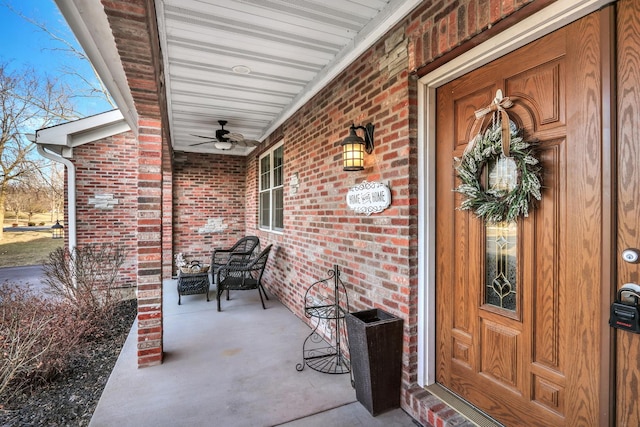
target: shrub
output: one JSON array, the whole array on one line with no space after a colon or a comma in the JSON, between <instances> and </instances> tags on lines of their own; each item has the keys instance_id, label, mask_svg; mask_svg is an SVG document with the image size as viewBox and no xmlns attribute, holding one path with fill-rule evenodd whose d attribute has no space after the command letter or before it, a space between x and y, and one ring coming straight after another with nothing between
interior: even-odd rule
<instances>
[{"instance_id":1,"label":"shrub","mask_svg":"<svg viewBox=\"0 0 640 427\"><path fill-rule=\"evenodd\" d=\"M12 223L12 227L17 227L20 225L17 223Z\"/></svg>"},{"instance_id":2,"label":"shrub","mask_svg":"<svg viewBox=\"0 0 640 427\"><path fill-rule=\"evenodd\" d=\"M42 226L46 225L45 224L45 222L41 222L37 225Z\"/></svg>"},{"instance_id":3,"label":"shrub","mask_svg":"<svg viewBox=\"0 0 640 427\"><path fill-rule=\"evenodd\" d=\"M23 285L6 282L0 285L0 397L9 400L28 384L52 378L65 369L70 361L71 354L75 353L80 347L81 340L91 332L91 325L77 317L69 304L59 301L45 298Z\"/></svg>"},{"instance_id":4,"label":"shrub","mask_svg":"<svg viewBox=\"0 0 640 427\"><path fill-rule=\"evenodd\" d=\"M114 318L117 296L111 292L117 278L119 270L125 259L125 249L116 245L93 245L71 251L58 247L44 264L45 279L54 297L46 297L24 285L7 282L0 284L0 400L8 402L26 386L54 378L66 369L86 342L100 338L108 333Z\"/></svg>"},{"instance_id":5,"label":"shrub","mask_svg":"<svg viewBox=\"0 0 640 427\"><path fill-rule=\"evenodd\" d=\"M53 321L40 315L39 307L43 302L38 299L28 299L18 286L13 289L9 288L9 283L5 282L0 289L0 349L0 395L4 395L8 387L14 382L29 375L35 371L48 347L53 343L53 337L47 337L46 330L49 323Z\"/></svg>"},{"instance_id":6,"label":"shrub","mask_svg":"<svg viewBox=\"0 0 640 427\"><path fill-rule=\"evenodd\" d=\"M28 226L30 227L34 227L36 224L33 222L28 222Z\"/></svg>"},{"instance_id":7,"label":"shrub","mask_svg":"<svg viewBox=\"0 0 640 427\"><path fill-rule=\"evenodd\" d=\"M80 317L91 320L97 324L108 325L112 319L114 306L117 302L117 296L113 291L121 267L125 260L126 251L122 246L111 244L97 244L76 248L72 252L65 248L58 248L50 254L48 260L44 262L45 283L49 285L51 292L55 295L70 303L77 310Z\"/></svg>"}]
</instances>

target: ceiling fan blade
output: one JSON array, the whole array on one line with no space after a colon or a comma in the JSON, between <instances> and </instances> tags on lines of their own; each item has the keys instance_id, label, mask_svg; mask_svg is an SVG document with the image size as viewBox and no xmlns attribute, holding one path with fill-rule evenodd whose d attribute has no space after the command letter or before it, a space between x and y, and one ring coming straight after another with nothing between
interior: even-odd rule
<instances>
[{"instance_id":1,"label":"ceiling fan blade","mask_svg":"<svg viewBox=\"0 0 640 427\"><path fill-rule=\"evenodd\" d=\"M245 139L243 135L239 133L233 133L225 129L226 121L219 121L221 129L216 130L216 137L191 134L191 136L207 139L206 141L189 145L194 146L210 143L215 144L216 148L222 150L229 150L236 144L241 144L246 147L254 147L260 144L261 141Z\"/></svg>"},{"instance_id":2,"label":"ceiling fan blade","mask_svg":"<svg viewBox=\"0 0 640 427\"><path fill-rule=\"evenodd\" d=\"M245 139L243 135L238 133L228 133L228 134L224 136L229 140L233 142L236 142L248 147L252 147L256 146L260 144L260 141L248 139Z\"/></svg>"},{"instance_id":3,"label":"ceiling fan blade","mask_svg":"<svg viewBox=\"0 0 640 427\"><path fill-rule=\"evenodd\" d=\"M216 137L212 136L205 136L194 134L190 134L190 135L195 137L208 139L214 141L216 140Z\"/></svg>"},{"instance_id":4,"label":"ceiling fan blade","mask_svg":"<svg viewBox=\"0 0 640 427\"><path fill-rule=\"evenodd\" d=\"M238 141L238 142L243 144L248 147L254 147L259 145L260 143L260 141L254 140L243 139L242 141Z\"/></svg>"},{"instance_id":5,"label":"ceiling fan blade","mask_svg":"<svg viewBox=\"0 0 640 427\"><path fill-rule=\"evenodd\" d=\"M238 133L234 133L228 132L230 133L225 134L225 138L232 141L239 142L244 140L244 136L242 134Z\"/></svg>"}]
</instances>

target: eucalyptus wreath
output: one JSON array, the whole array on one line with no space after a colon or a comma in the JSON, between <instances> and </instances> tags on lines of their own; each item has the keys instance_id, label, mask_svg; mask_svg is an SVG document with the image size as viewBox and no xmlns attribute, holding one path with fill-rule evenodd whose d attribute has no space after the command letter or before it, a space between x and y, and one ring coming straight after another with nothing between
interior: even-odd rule
<instances>
[{"instance_id":1,"label":"eucalyptus wreath","mask_svg":"<svg viewBox=\"0 0 640 427\"><path fill-rule=\"evenodd\" d=\"M515 185L510 191L503 189L484 189L481 183L481 175L486 165L496 161L503 155L502 144L502 131L500 123L496 123L484 132L476 137L475 143L461 158L455 158L457 175L462 183L454 190L466 197L458 208L462 210L473 210L477 216L482 218L489 223L510 222L515 220L520 216L528 217L530 207L537 201L541 200L541 167L539 161L534 155L534 151L530 144L524 141L516 126L511 121L510 126L510 156L515 161L517 172L517 181Z\"/></svg>"}]
</instances>

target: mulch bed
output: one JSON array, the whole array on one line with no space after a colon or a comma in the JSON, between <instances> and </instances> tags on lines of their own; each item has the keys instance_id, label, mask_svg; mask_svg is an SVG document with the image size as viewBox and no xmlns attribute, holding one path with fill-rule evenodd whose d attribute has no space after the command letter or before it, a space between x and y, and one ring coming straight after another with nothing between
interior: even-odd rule
<instances>
[{"instance_id":1,"label":"mulch bed","mask_svg":"<svg viewBox=\"0 0 640 427\"><path fill-rule=\"evenodd\" d=\"M136 299L122 302L118 306L115 318L119 320L105 337L97 341L87 344L86 351L74 358L71 363L70 369L54 381L24 393L8 403L4 409L0 409L0 427L19 426L84 426L88 425L135 318L137 313Z\"/></svg>"}]
</instances>

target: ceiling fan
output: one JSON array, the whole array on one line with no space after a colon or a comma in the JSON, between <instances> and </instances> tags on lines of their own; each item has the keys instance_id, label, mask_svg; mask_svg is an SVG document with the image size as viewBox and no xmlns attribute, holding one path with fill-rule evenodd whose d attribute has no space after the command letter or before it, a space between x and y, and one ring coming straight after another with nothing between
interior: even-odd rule
<instances>
[{"instance_id":1,"label":"ceiling fan","mask_svg":"<svg viewBox=\"0 0 640 427\"><path fill-rule=\"evenodd\" d=\"M208 140L190 145L191 146L195 146L204 144L213 143L215 147L220 150L230 150L234 144L241 144L247 147L256 147L261 141L245 139L243 135L239 133L233 133L223 128L227 124L227 120L219 120L218 122L222 128L216 130L215 137L198 135L191 135L193 136L206 139Z\"/></svg>"}]
</instances>

